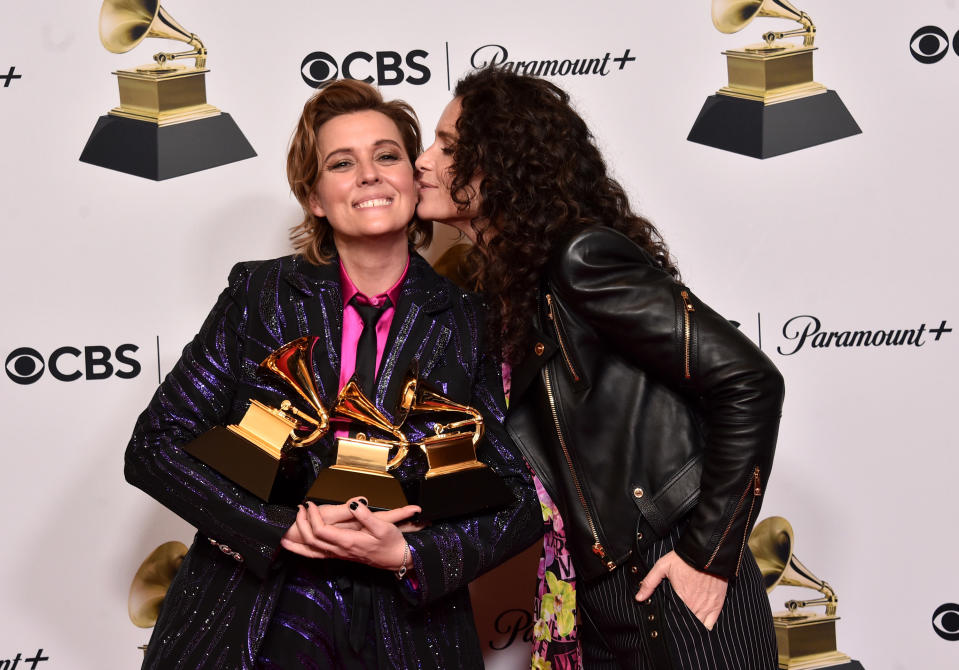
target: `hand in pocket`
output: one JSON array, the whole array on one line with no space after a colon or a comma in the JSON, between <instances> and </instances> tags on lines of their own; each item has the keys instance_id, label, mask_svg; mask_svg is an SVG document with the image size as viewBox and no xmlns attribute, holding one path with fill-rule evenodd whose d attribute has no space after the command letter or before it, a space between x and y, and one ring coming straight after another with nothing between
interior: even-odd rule
<instances>
[{"instance_id":1,"label":"hand in pocket","mask_svg":"<svg viewBox=\"0 0 959 670\"><path fill-rule=\"evenodd\" d=\"M673 589L690 610L702 623L711 632L721 612L725 599L728 583L727 579L699 570L689 565L672 550L656 562L645 577L636 596L637 601L642 601L651 597L655 589L664 578L668 579Z\"/></svg>"}]
</instances>

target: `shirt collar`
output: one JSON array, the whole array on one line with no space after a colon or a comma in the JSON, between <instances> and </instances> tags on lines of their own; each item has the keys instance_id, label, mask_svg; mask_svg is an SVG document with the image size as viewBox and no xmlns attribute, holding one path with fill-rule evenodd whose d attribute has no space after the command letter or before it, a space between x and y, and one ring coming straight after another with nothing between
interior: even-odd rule
<instances>
[{"instance_id":1,"label":"shirt collar","mask_svg":"<svg viewBox=\"0 0 959 670\"><path fill-rule=\"evenodd\" d=\"M405 279L410 267L410 259L408 255L406 266L398 279L393 286L384 293L374 296L368 296L361 294L349 276L341 260L339 264L339 269L343 302L344 307L352 300L355 295L359 294L370 304L377 305L381 304L384 299L388 297L394 307L398 304L398 300L402 284Z\"/></svg>"}]
</instances>

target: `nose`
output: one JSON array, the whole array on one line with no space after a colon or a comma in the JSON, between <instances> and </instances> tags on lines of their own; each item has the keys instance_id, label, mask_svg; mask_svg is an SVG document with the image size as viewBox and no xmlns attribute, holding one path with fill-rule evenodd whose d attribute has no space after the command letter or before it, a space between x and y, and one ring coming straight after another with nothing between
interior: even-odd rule
<instances>
[{"instance_id":1,"label":"nose","mask_svg":"<svg viewBox=\"0 0 959 670\"><path fill-rule=\"evenodd\" d=\"M417 173L425 172L432 169L432 161L430 155L434 148L435 144L429 147L422 153L418 156L414 163Z\"/></svg>"},{"instance_id":2,"label":"nose","mask_svg":"<svg viewBox=\"0 0 959 670\"><path fill-rule=\"evenodd\" d=\"M374 160L363 160L359 162L359 169L357 172L358 183L362 185L376 184L380 182L380 176L379 167Z\"/></svg>"}]
</instances>

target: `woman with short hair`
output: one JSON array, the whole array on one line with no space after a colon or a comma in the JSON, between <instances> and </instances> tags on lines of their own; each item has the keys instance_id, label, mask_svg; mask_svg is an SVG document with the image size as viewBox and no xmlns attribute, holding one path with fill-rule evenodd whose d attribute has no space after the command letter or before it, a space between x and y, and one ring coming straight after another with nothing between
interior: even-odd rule
<instances>
[{"instance_id":1,"label":"woman with short hair","mask_svg":"<svg viewBox=\"0 0 959 670\"><path fill-rule=\"evenodd\" d=\"M466 586L472 579L531 544L541 532L537 502L525 466L501 428L504 403L498 367L486 353L479 300L437 276L413 247L429 239L429 228L413 216L417 198L412 164L420 148L420 134L413 111L403 102L384 102L377 90L360 82L338 80L317 93L305 105L289 150L288 177L306 218L293 232L296 255L238 264L206 321L139 419L126 452L126 477L199 530L169 590L147 650L144 667L233 669L482 667L482 659ZM514 498L507 506L425 526L410 523L418 507L372 512L361 489L344 505L296 505L308 487L335 459L334 430L310 446L300 462L303 489L287 492L292 504L265 503L187 453L183 447L213 426L238 423L253 398L277 408L290 394L283 381L260 369L259 363L286 343L311 335L310 372L324 406L331 409L341 388L354 378L385 417L396 417L408 370L418 368L420 378L452 400L478 409L487 429L476 455L506 482ZM411 413L401 429L414 440L433 434L436 415ZM394 473L402 483L422 477L427 465L414 449ZM375 358L360 351L363 340L375 345ZM392 437L365 425L370 437Z\"/></svg>"}]
</instances>

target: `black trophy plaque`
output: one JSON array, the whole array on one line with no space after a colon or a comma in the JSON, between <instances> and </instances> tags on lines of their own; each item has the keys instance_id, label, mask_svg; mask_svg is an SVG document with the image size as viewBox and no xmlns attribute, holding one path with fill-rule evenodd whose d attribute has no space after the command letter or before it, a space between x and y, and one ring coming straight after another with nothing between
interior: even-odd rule
<instances>
[{"instance_id":1,"label":"black trophy plaque","mask_svg":"<svg viewBox=\"0 0 959 670\"><path fill-rule=\"evenodd\" d=\"M111 115L100 116L80 157L80 161L145 178L160 181L254 157L256 153L229 114L221 113L215 116L162 126L151 122Z\"/></svg>"},{"instance_id":2,"label":"black trophy plaque","mask_svg":"<svg viewBox=\"0 0 959 670\"><path fill-rule=\"evenodd\" d=\"M687 138L689 141L748 156L763 159L796 151L861 133L860 128L834 90L828 90L823 93L773 104L718 94L708 97Z\"/></svg>"}]
</instances>

